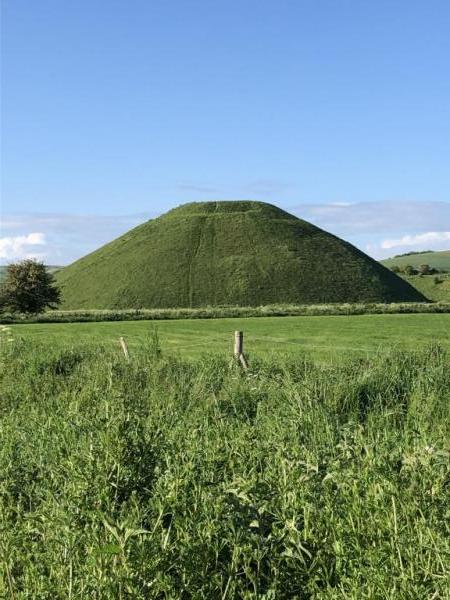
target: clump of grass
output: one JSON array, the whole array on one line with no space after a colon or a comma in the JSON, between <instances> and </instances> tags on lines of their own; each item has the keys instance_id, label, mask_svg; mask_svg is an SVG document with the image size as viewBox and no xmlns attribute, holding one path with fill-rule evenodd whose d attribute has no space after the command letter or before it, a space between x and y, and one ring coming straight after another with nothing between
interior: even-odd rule
<instances>
[{"instance_id":1,"label":"clump of grass","mask_svg":"<svg viewBox=\"0 0 450 600\"><path fill-rule=\"evenodd\" d=\"M5 597L114 598L445 598L448 591L450 541L448 515L450 378L449 355L437 345L416 353L397 353L336 365L321 366L305 359L252 360L246 374L219 356L207 356L194 364L162 355L155 335L145 349L134 349L131 362L107 347L49 347L25 343L4 344L1 349L0 542L0 569Z\"/></svg>"}]
</instances>

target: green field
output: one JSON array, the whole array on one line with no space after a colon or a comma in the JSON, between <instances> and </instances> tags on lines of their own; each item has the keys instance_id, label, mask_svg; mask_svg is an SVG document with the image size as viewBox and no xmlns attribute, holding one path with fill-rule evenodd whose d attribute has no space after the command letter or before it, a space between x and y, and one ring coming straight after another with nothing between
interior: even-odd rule
<instances>
[{"instance_id":1,"label":"green field","mask_svg":"<svg viewBox=\"0 0 450 600\"><path fill-rule=\"evenodd\" d=\"M5 599L174 600L339 600L444 600L449 597L450 507L448 488L450 473L450 353L435 343L423 348L425 341L448 340L449 315L374 316L159 323L162 345L189 356L206 351L206 356L190 362L179 359L143 339L154 324L122 323L17 326L3 332L0 348L0 597ZM248 332L248 348L267 358L253 355L246 373L229 361L231 332L238 326ZM111 343L121 332L133 343L130 363ZM349 360L321 363L299 356L302 347L326 357L346 355ZM370 352L370 358L351 360L346 352ZM268 356L273 344L292 356ZM406 352L393 349L397 344L418 347ZM222 350L222 358L210 354ZM372 354L381 345L383 353Z\"/></svg>"},{"instance_id":2,"label":"green field","mask_svg":"<svg viewBox=\"0 0 450 600\"><path fill-rule=\"evenodd\" d=\"M450 475L450 313L438 314L388 314L20 324L0 327L0 473L0 598L178 599L349 600L447 598L450 581L449 479ZM243 330L250 368L245 372L231 360L234 330ZM118 337L127 339L131 361L123 357Z\"/></svg>"},{"instance_id":3,"label":"green field","mask_svg":"<svg viewBox=\"0 0 450 600\"><path fill-rule=\"evenodd\" d=\"M327 360L339 359L345 356L356 357L396 348L415 349L436 341L450 347L450 314L401 314L397 315L376 315L309 317L264 317L241 319L216 319L174 320L153 322L147 321L32 324L11 326L14 334L28 340L41 341L51 346L74 345L82 343L117 344L120 336L125 337L131 349L142 346L156 328L163 352L178 353L184 358L197 357L204 353L230 355L234 330L244 330L246 350L250 355L262 356L269 353L304 354Z\"/></svg>"}]
</instances>

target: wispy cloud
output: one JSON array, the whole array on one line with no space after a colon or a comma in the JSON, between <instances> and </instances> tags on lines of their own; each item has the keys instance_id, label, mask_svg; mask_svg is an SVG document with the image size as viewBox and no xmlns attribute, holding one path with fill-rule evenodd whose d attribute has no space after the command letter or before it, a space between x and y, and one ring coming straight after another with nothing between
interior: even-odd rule
<instances>
[{"instance_id":1,"label":"wispy cloud","mask_svg":"<svg viewBox=\"0 0 450 600\"><path fill-rule=\"evenodd\" d=\"M275 195L281 195L293 187L290 183L272 179L268 179L260 178L262 179L257 179L246 184L243 187L244 192L256 196L268 197L272 197Z\"/></svg>"},{"instance_id":2,"label":"wispy cloud","mask_svg":"<svg viewBox=\"0 0 450 600\"><path fill-rule=\"evenodd\" d=\"M192 197L192 194L206 195L224 198L237 199L247 198L251 197L257 199L268 199L278 197L282 197L286 191L293 188L292 184L283 181L267 178L259 178L249 181L244 181L239 184L227 182L217 182L213 184L206 182L181 181L175 185L175 189L180 192L185 193Z\"/></svg>"},{"instance_id":3,"label":"wispy cloud","mask_svg":"<svg viewBox=\"0 0 450 600\"><path fill-rule=\"evenodd\" d=\"M9 235L0 238L1 242L0 262L4 264L29 257L34 257L45 261L50 264L62 265L67 264L117 237L133 227L156 215L142 213L133 215L115 216L85 215L74 215L58 213L18 213L16 214L2 214L1 232ZM43 249L45 244L45 252L38 251Z\"/></svg>"},{"instance_id":4,"label":"wispy cloud","mask_svg":"<svg viewBox=\"0 0 450 600\"><path fill-rule=\"evenodd\" d=\"M434 245L441 242L450 242L450 231L443 231L439 232L433 231L435 232L427 232L415 235L406 235L398 239L386 239L381 242L381 248L386 249L390 249L400 247L409 246L421 247L425 249L426 244L435 246Z\"/></svg>"},{"instance_id":5,"label":"wispy cloud","mask_svg":"<svg viewBox=\"0 0 450 600\"><path fill-rule=\"evenodd\" d=\"M449 249L450 243L447 230L450 222L450 203L442 202L423 202L393 201L391 202L366 202L356 203L338 202L323 204L306 204L293 207L290 211L302 218L349 241L375 258L385 258L392 255L392 249L396 248L396 253L413 249L420 250L430 249L435 250Z\"/></svg>"},{"instance_id":6,"label":"wispy cloud","mask_svg":"<svg viewBox=\"0 0 450 600\"><path fill-rule=\"evenodd\" d=\"M216 194L220 191L215 187L211 186L207 184L199 184L187 182L181 182L176 185L176 189L185 192L192 192L202 194Z\"/></svg>"},{"instance_id":7,"label":"wispy cloud","mask_svg":"<svg viewBox=\"0 0 450 600\"><path fill-rule=\"evenodd\" d=\"M372 234L370 235L396 233L394 234L416 233L427 231L440 231L443 225L450 223L450 203L444 202L419 202L407 201L387 202L369 202L351 203L341 202L318 204L306 204L294 206L290 210L299 217L312 222L323 228L339 235Z\"/></svg>"},{"instance_id":8,"label":"wispy cloud","mask_svg":"<svg viewBox=\"0 0 450 600\"><path fill-rule=\"evenodd\" d=\"M41 259L45 258L46 253L41 251L36 251L37 246L38 247L46 246L47 243L45 234L41 232L34 232L24 235L0 237L0 260L9 261L15 261L30 258L37 258Z\"/></svg>"}]
</instances>

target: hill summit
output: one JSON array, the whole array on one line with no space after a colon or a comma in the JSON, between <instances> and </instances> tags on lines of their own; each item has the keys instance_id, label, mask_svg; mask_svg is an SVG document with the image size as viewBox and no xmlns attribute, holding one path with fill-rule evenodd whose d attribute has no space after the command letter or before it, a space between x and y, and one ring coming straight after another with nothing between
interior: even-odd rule
<instances>
[{"instance_id":1,"label":"hill summit","mask_svg":"<svg viewBox=\"0 0 450 600\"><path fill-rule=\"evenodd\" d=\"M348 243L270 204L252 201L223 201L185 204L131 230L122 236L59 271L56 277L62 288L64 308L120 309L131 308L198 307L209 305L231 305L252 306L279 303L379 302L424 301L424 297L406 282Z\"/></svg>"}]
</instances>

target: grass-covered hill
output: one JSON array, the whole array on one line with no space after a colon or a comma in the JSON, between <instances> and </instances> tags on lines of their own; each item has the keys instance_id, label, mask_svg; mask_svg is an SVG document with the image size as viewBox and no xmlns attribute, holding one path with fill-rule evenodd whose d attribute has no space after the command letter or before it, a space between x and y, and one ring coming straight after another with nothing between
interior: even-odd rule
<instances>
[{"instance_id":1,"label":"grass-covered hill","mask_svg":"<svg viewBox=\"0 0 450 600\"><path fill-rule=\"evenodd\" d=\"M428 265L432 268L442 271L450 272L450 250L444 251L436 251L414 252L396 256L381 261L383 265L389 268L396 266L401 268L410 265L416 269L421 265Z\"/></svg>"},{"instance_id":2,"label":"grass-covered hill","mask_svg":"<svg viewBox=\"0 0 450 600\"><path fill-rule=\"evenodd\" d=\"M424 297L406 282L346 242L274 206L265 203L248 201L225 201L187 204L172 210L158 218L147 222L58 272L56 278L62 287L64 308L122 308L195 307L209 305L231 305L250 306L278 303L369 302L423 301Z\"/></svg>"}]
</instances>

